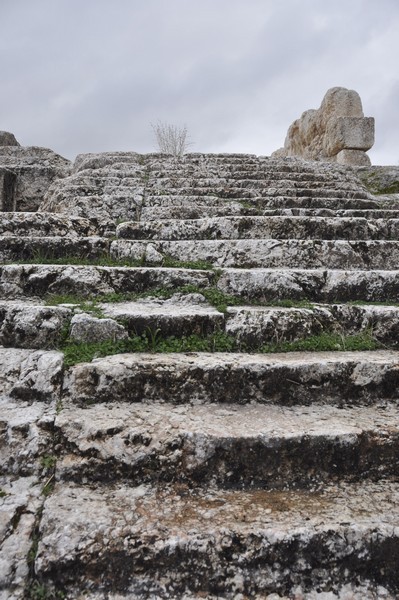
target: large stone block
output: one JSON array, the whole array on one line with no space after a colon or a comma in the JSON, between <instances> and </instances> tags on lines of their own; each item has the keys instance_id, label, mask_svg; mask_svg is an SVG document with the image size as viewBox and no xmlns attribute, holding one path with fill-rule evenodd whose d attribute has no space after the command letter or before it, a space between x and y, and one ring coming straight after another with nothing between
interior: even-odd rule
<instances>
[{"instance_id":1,"label":"large stone block","mask_svg":"<svg viewBox=\"0 0 399 600\"><path fill-rule=\"evenodd\" d=\"M325 148L328 155L334 155L345 149L367 151L374 145L374 118L350 117L345 116L334 119L330 119L326 130L325 143Z\"/></svg>"},{"instance_id":2,"label":"large stone block","mask_svg":"<svg viewBox=\"0 0 399 600\"><path fill-rule=\"evenodd\" d=\"M361 150L347 149L342 149L336 156L336 160L338 164L353 166L370 166L371 162L369 156L365 152Z\"/></svg>"}]
</instances>

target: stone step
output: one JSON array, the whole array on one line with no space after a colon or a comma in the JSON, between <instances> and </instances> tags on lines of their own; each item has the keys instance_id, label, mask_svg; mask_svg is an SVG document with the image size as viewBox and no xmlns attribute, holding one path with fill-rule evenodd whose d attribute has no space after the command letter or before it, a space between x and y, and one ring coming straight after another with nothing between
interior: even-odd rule
<instances>
[{"instance_id":1,"label":"stone step","mask_svg":"<svg viewBox=\"0 0 399 600\"><path fill-rule=\"evenodd\" d=\"M207 204L205 208L203 203L198 202L187 204L179 204L156 206L143 206L137 214L141 222L153 221L157 221L161 219L200 219L206 214L209 218L235 215L239 216L244 215L260 215L263 211L255 203L223 200L219 202L216 199L213 206Z\"/></svg>"},{"instance_id":2,"label":"stone step","mask_svg":"<svg viewBox=\"0 0 399 600\"><path fill-rule=\"evenodd\" d=\"M313 269L317 268L334 269L396 269L399 263L399 241L319 240L243 239L241 240L212 240L144 241L118 240L111 242L110 255L118 260L143 260L148 264L161 264L167 256L179 261L207 261L215 267L242 268L294 268Z\"/></svg>"},{"instance_id":3,"label":"stone step","mask_svg":"<svg viewBox=\"0 0 399 600\"><path fill-rule=\"evenodd\" d=\"M224 293L250 300L254 299L263 301L284 300L308 300L312 302L345 302L356 301L391 303L396 303L399 296L399 270L371 270L335 270L315 269L311 270L297 269L222 269L220 274L213 271L182 269L178 268L146 267L135 268L68 265L0 265L0 293L3 299L37 299L54 295L76 295L83 298L94 299L99 295L114 293L142 293L161 288L171 289L188 285L204 288L214 285Z\"/></svg>"},{"instance_id":4,"label":"stone step","mask_svg":"<svg viewBox=\"0 0 399 600\"><path fill-rule=\"evenodd\" d=\"M63 356L61 352L52 351L16 349L0 347L0 394L23 400L33 402L37 400L53 400L59 397L63 366Z\"/></svg>"},{"instance_id":5,"label":"stone step","mask_svg":"<svg viewBox=\"0 0 399 600\"><path fill-rule=\"evenodd\" d=\"M264 300L287 299L298 300L305 299L315 302L339 302L364 301L368 302L397 303L399 295L399 270L369 270L287 269L260 269L223 269L217 283L217 287L224 293L245 298Z\"/></svg>"},{"instance_id":6,"label":"stone step","mask_svg":"<svg viewBox=\"0 0 399 600\"><path fill-rule=\"evenodd\" d=\"M371 352L337 352L270 354L202 353L172 354L120 354L77 365L70 368L65 377L63 390L64 398L68 398L79 405L104 402L111 405L122 398L127 402L165 401L173 404L200 403L237 403L244 404L252 402L289 406L294 404L309 405L316 403L331 404L335 406L352 405L365 405L386 399L396 398L399 381L399 353L392 351L375 351Z\"/></svg>"},{"instance_id":7,"label":"stone step","mask_svg":"<svg viewBox=\"0 0 399 600\"><path fill-rule=\"evenodd\" d=\"M345 586L362 586L364 591L363 598L394 598L399 591L397 560L399 541L397 533L399 490L398 483L382 480L374 483L333 484L311 491L287 490L247 490L191 489L183 485L154 487L147 485L135 487L127 485L100 486L56 485L53 494L46 499L40 527L35 573L41 581L67 592L66 599L76 598L86 590L103 594L110 590L120 598L182 598L191 593L204 597L266 597L268 593L311 598L312 591L328 594L328 598Z\"/></svg>"},{"instance_id":8,"label":"stone step","mask_svg":"<svg viewBox=\"0 0 399 600\"><path fill-rule=\"evenodd\" d=\"M317 208L312 209L300 208L276 208L274 209L266 209L262 211L263 216L276 216L317 217L350 218L381 219L395 219L399 218L399 213L398 209L361 209L357 210L355 209L341 210Z\"/></svg>"},{"instance_id":9,"label":"stone step","mask_svg":"<svg viewBox=\"0 0 399 600\"><path fill-rule=\"evenodd\" d=\"M369 240L383 239L388 240L399 240L399 219L379 219L369 220L365 218L278 216L249 216L243 217L202 218L193 220L175 219L148 222L128 222L118 225L116 231L117 238L136 240L172 240L225 239L266 238L277 239L321 239L325 240L338 239L352 240L356 239Z\"/></svg>"},{"instance_id":10,"label":"stone step","mask_svg":"<svg viewBox=\"0 0 399 600\"><path fill-rule=\"evenodd\" d=\"M12 236L0 236L0 260L3 262L9 262L29 260L34 260L38 262L63 258L78 257L84 260L92 260L104 258L108 255L110 247L110 240L108 239L96 236L86 237L68 237L64 236L36 237L35 236L23 237L14 235Z\"/></svg>"},{"instance_id":11,"label":"stone step","mask_svg":"<svg viewBox=\"0 0 399 600\"><path fill-rule=\"evenodd\" d=\"M75 342L100 342L144 334L155 342L161 338L172 336L178 338L194 335L205 336L216 333L226 333L234 340L235 350L244 352L258 350L265 345L274 348L279 345L326 334L336 336L335 349L346 350L346 336L362 334L369 340L389 348L398 348L399 306L384 306L340 304L319 304L306 307L288 308L277 306L236 306L228 307L225 314L210 306L203 295L195 293L177 293L168 299L149 297L140 300L110 303L104 302L97 303L94 313L86 313L91 308L73 302L52 306L50 301L45 305L28 301L0 301L0 344L6 347L52 349L61 345L68 334Z\"/></svg>"},{"instance_id":12,"label":"stone step","mask_svg":"<svg viewBox=\"0 0 399 600\"><path fill-rule=\"evenodd\" d=\"M95 300L96 295L115 293L144 292L160 288L172 289L187 285L192 285L202 288L213 284L216 280L215 273L211 271L191 270L187 269L110 267L69 265L35 265L0 265L0 296L5 299L32 298L42 298L48 295L76 295Z\"/></svg>"},{"instance_id":13,"label":"stone step","mask_svg":"<svg viewBox=\"0 0 399 600\"><path fill-rule=\"evenodd\" d=\"M142 208L164 207L172 207L185 206L192 201L205 207L211 207L215 204L221 207L226 203L232 203L236 202L262 210L279 209L297 209L304 208L311 209L350 210L362 210L387 208L391 210L398 207L392 204L386 205L374 199L361 199L330 197L311 197L307 196L297 197L281 191L276 192L272 190L269 194L261 196L254 191L250 190L246 191L240 190L224 195L216 190L209 190L201 196L198 192L187 188L182 194L170 192L160 195L146 195Z\"/></svg>"},{"instance_id":14,"label":"stone step","mask_svg":"<svg viewBox=\"0 0 399 600\"><path fill-rule=\"evenodd\" d=\"M112 411L107 404L78 407L72 402L64 402L62 409L55 417L55 435L60 453L57 457L57 479L65 481L113 483L125 481L135 485L161 481L205 486L211 483L220 487L277 489L310 488L320 484L339 480L356 481L363 479L375 480L399 474L399 428L396 403L369 407L340 408L323 405L284 407L254 404L242 405L234 404L197 406L193 405L173 406L157 403L137 405L121 402L112 403Z\"/></svg>"},{"instance_id":15,"label":"stone step","mask_svg":"<svg viewBox=\"0 0 399 600\"><path fill-rule=\"evenodd\" d=\"M24 237L28 236L37 237L55 236L64 237L83 237L101 235L115 228L115 225L111 222L104 222L98 223L97 221L61 214L41 212L0 212L0 236L12 236Z\"/></svg>"},{"instance_id":16,"label":"stone step","mask_svg":"<svg viewBox=\"0 0 399 600\"><path fill-rule=\"evenodd\" d=\"M234 337L238 345L242 345L242 350L262 347L263 344L274 345L301 340L327 333L343 337L336 342L338 350L345 350L345 336L356 335L360 333L368 334L372 339L387 347L394 348L399 348L399 306L384 306L340 304L320 304L304 308L265 307L259 306L236 306L228 308L224 330L228 334Z\"/></svg>"}]
</instances>

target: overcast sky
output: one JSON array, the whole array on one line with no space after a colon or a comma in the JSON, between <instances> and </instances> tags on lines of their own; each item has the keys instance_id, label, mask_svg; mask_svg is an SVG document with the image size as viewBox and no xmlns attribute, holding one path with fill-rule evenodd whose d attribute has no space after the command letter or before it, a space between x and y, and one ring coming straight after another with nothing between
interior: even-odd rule
<instances>
[{"instance_id":1,"label":"overcast sky","mask_svg":"<svg viewBox=\"0 0 399 600\"><path fill-rule=\"evenodd\" d=\"M244 152L267 155L282 146L289 125L307 109L318 108L327 89L338 86L354 89L361 95L365 115L376 118L376 142L369 154L374 164L399 164L399 0L8 0L0 0L0 129L13 132L21 144L49 147L72 160L78 153L115 150L154 151L155 145L150 124L159 120L188 128L192 142L192 152Z\"/></svg>"}]
</instances>

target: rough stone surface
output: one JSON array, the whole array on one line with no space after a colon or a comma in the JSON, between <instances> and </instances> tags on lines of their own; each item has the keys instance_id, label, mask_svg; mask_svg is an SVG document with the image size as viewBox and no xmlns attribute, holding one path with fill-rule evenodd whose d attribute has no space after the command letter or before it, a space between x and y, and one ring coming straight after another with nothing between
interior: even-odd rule
<instances>
[{"instance_id":1,"label":"rough stone surface","mask_svg":"<svg viewBox=\"0 0 399 600\"><path fill-rule=\"evenodd\" d=\"M80 313L82 314L77 314L72 318L70 332L69 336L73 341L86 343L88 342L92 343L105 341L108 340L115 341L127 338L128 334L124 327L116 322L115 320L107 318L98 318L86 313Z\"/></svg>"},{"instance_id":2,"label":"rough stone surface","mask_svg":"<svg viewBox=\"0 0 399 600\"><path fill-rule=\"evenodd\" d=\"M4 131L0 131L0 146L18 146L20 145L17 141L15 137L12 133Z\"/></svg>"},{"instance_id":3,"label":"rough stone surface","mask_svg":"<svg viewBox=\"0 0 399 600\"><path fill-rule=\"evenodd\" d=\"M381 582L381 569L389 586L397 587L397 527L398 485L382 480L373 484L327 485L324 489L311 492L294 491L191 489L185 487L155 488L144 485L135 488L119 484L105 490L74 485L57 485L54 493L47 501L43 515L36 567L37 574L49 582L54 578L66 588L71 599L75 590L89 589L94 585L100 589L146 597L172 598L183 594L187 588L193 592L220 594L233 599L238 593L248 597L275 592L292 596L293 589L302 584L304 593L316 589L327 592L360 579L376 589Z\"/></svg>"},{"instance_id":4,"label":"rough stone surface","mask_svg":"<svg viewBox=\"0 0 399 600\"><path fill-rule=\"evenodd\" d=\"M64 395L81 404L97 402L111 402L122 398L130 402L161 400L177 404L188 402L230 402L247 403L253 401L264 403L279 403L285 405L319 402L345 404L366 404L382 398L394 398L399 380L398 357L397 352L379 351L375 352L296 353L261 355L236 354L232 353L142 354L133 355L122 354L95 360L72 367L67 374L64 385Z\"/></svg>"},{"instance_id":5,"label":"rough stone surface","mask_svg":"<svg viewBox=\"0 0 399 600\"><path fill-rule=\"evenodd\" d=\"M14 398L18 398L30 402L37 400L50 400L58 397L62 378L63 358L62 353L54 351L28 350L0 347L0 388L3 394L7 394Z\"/></svg>"},{"instance_id":6,"label":"rough stone surface","mask_svg":"<svg viewBox=\"0 0 399 600\"><path fill-rule=\"evenodd\" d=\"M15 207L10 210L25 211L36 211L43 200L45 194L53 181L64 177L70 173L70 161L58 155L49 149L36 147L0 146L0 166L13 172L16 177L13 202Z\"/></svg>"},{"instance_id":7,"label":"rough stone surface","mask_svg":"<svg viewBox=\"0 0 399 600\"><path fill-rule=\"evenodd\" d=\"M55 307L35 305L29 303L0 301L0 344L10 347L19 348L35 348L50 349L55 347L61 340L63 329L66 325L71 315L71 310L64 307Z\"/></svg>"},{"instance_id":8,"label":"rough stone surface","mask_svg":"<svg viewBox=\"0 0 399 600\"><path fill-rule=\"evenodd\" d=\"M11 171L7 169L0 167L0 211L11 211L15 210L15 201L14 194L16 179L16 175Z\"/></svg>"},{"instance_id":9,"label":"rough stone surface","mask_svg":"<svg viewBox=\"0 0 399 600\"><path fill-rule=\"evenodd\" d=\"M309 110L303 113L300 119L296 120L289 128L283 148L274 153L275 156L300 156L307 159L318 160L336 161L342 164L367 164L363 154L342 154L342 151L350 150L363 151L370 149L374 142L374 119L364 117L360 98L356 91L338 87L328 90L318 110ZM339 161L337 157L339 152Z\"/></svg>"}]
</instances>

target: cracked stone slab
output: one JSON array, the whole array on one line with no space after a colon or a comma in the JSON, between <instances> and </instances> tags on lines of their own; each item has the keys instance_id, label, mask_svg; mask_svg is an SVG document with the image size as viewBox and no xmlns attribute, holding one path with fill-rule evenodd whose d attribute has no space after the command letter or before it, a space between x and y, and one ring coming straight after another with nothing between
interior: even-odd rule
<instances>
[{"instance_id":1,"label":"cracked stone slab","mask_svg":"<svg viewBox=\"0 0 399 600\"><path fill-rule=\"evenodd\" d=\"M66 588L70 599L76 590L107 591L165 598L175 597L185 592L222 594L230 598L239 593L251 596L275 592L288 595L300 584L305 593L312 590L333 591L358 580L386 587L394 594L399 590L397 565L399 492L397 483L383 480L371 483L329 485L312 491L191 489L182 485L156 488L145 485L133 487L121 485L99 486L56 485L54 493L46 501L41 526L36 571L41 580Z\"/></svg>"},{"instance_id":2,"label":"cracked stone slab","mask_svg":"<svg viewBox=\"0 0 399 600\"><path fill-rule=\"evenodd\" d=\"M395 269L399 263L399 242L395 241L297 240L240 239L242 240L220 240L142 241L116 240L111 243L111 256L120 259L128 258L140 260L143 256L151 263L151 252L161 256L169 256L182 261L207 261L218 267L310 268L347 269Z\"/></svg>"},{"instance_id":3,"label":"cracked stone slab","mask_svg":"<svg viewBox=\"0 0 399 600\"><path fill-rule=\"evenodd\" d=\"M396 398L399 379L399 353L392 351L376 351L372 352L337 352L269 354L201 353L172 354L120 354L76 365L68 370L64 379L63 394L79 404L120 401L137 402L161 400L175 404L213 402L244 404L253 401L286 405L320 403L339 405L348 404L369 404L378 399Z\"/></svg>"},{"instance_id":4,"label":"cracked stone slab","mask_svg":"<svg viewBox=\"0 0 399 600\"><path fill-rule=\"evenodd\" d=\"M0 396L0 475L16 475L23 476L40 475L43 470L41 462L42 457L53 454L53 428L56 411L56 405L55 401L50 404L41 402L31 403Z\"/></svg>"},{"instance_id":5,"label":"cracked stone slab","mask_svg":"<svg viewBox=\"0 0 399 600\"><path fill-rule=\"evenodd\" d=\"M24 593L29 574L28 556L32 545L32 536L36 523L36 515L43 501L40 497L41 487L39 480L34 477L21 477L17 479L10 477L0 477L0 488L2 492L0 499L0 598L7 600L21 600L25 597Z\"/></svg>"},{"instance_id":6,"label":"cracked stone slab","mask_svg":"<svg viewBox=\"0 0 399 600\"><path fill-rule=\"evenodd\" d=\"M63 356L62 352L40 350L7 348L0 347L0 389L2 394L18 399L25 400L30 403L39 400L52 400L59 396L63 371Z\"/></svg>"},{"instance_id":7,"label":"cracked stone slab","mask_svg":"<svg viewBox=\"0 0 399 600\"><path fill-rule=\"evenodd\" d=\"M311 487L318 483L344 479L356 480L368 478L376 479L399 474L399 427L396 404L382 404L370 407L348 407L344 409L323 405L287 407L237 404L197 406L173 406L157 403L139 405L117 402L80 408L68 401L55 419L55 436L57 440L57 478L64 481L109 483L125 480L135 484L158 481L168 481L250 488L254 487L287 489Z\"/></svg>"}]
</instances>

